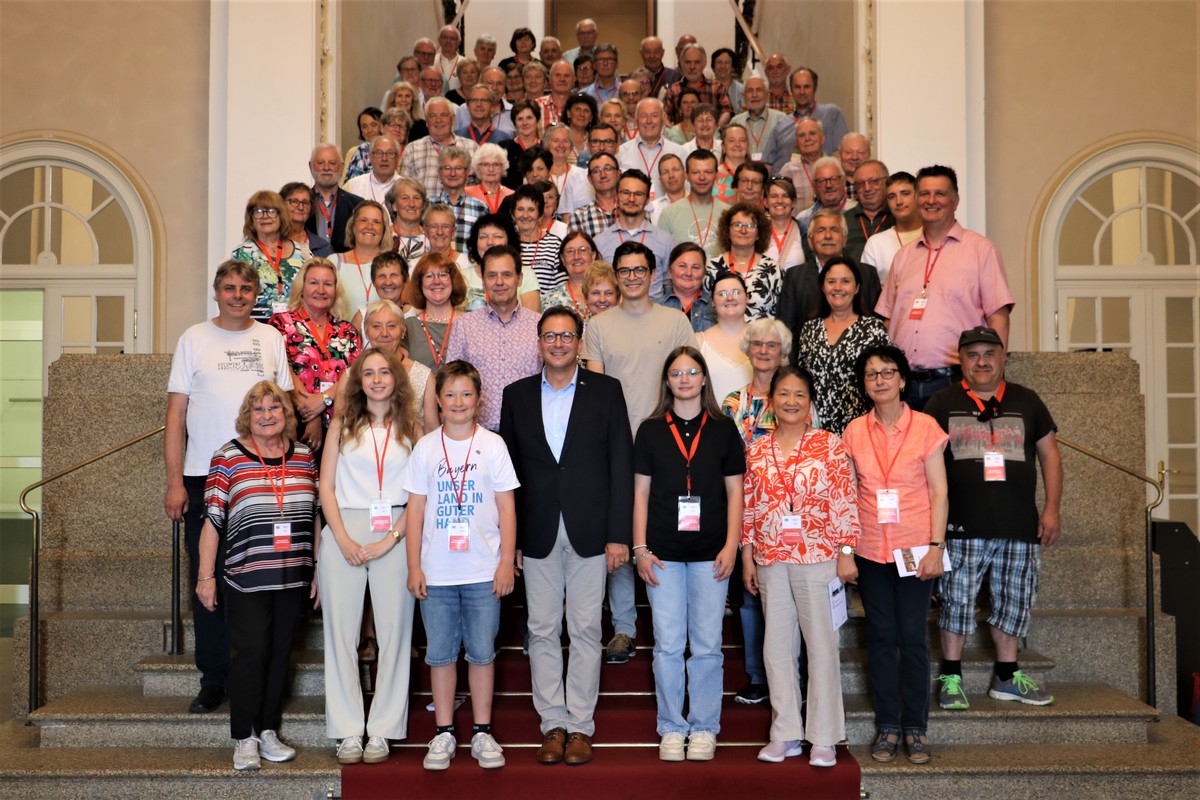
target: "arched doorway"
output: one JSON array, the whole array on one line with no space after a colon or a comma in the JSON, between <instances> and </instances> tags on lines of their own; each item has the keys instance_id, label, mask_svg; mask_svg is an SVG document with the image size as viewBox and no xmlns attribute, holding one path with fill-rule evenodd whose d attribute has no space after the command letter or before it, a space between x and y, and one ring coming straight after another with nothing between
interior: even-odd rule
<instances>
[{"instance_id":1,"label":"arched doorway","mask_svg":"<svg viewBox=\"0 0 1200 800\"><path fill-rule=\"evenodd\" d=\"M1071 173L1055 193L1046 211L1040 242L1042 316L1040 345L1043 350L1108 350L1128 353L1141 367L1142 390L1146 398L1147 462L1163 459L1171 471L1164 513L1200 532L1196 475L1200 466L1200 234L1200 169L1195 150L1169 143L1143 141L1116 146L1091 157Z\"/></svg>"}]
</instances>

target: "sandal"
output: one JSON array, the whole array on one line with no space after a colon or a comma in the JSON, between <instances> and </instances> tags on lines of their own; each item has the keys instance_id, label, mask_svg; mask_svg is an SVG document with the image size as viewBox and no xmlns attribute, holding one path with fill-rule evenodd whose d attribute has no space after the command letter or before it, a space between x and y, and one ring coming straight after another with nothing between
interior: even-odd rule
<instances>
[{"instance_id":1,"label":"sandal","mask_svg":"<svg viewBox=\"0 0 1200 800\"><path fill-rule=\"evenodd\" d=\"M932 755L932 751L929 745L926 735L923 733L912 733L905 736L905 746L908 759L912 764L925 764L930 762Z\"/></svg>"},{"instance_id":2,"label":"sandal","mask_svg":"<svg viewBox=\"0 0 1200 800\"><path fill-rule=\"evenodd\" d=\"M882 763L891 762L896 757L899 741L899 731L880 729L871 750L871 757L876 761Z\"/></svg>"}]
</instances>

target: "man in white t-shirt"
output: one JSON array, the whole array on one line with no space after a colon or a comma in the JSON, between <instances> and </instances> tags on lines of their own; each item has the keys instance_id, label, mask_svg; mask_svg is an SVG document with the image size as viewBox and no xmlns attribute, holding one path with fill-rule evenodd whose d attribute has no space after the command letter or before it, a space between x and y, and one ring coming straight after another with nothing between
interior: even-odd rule
<instances>
[{"instance_id":1,"label":"man in white t-shirt","mask_svg":"<svg viewBox=\"0 0 1200 800\"><path fill-rule=\"evenodd\" d=\"M653 252L639 241L626 241L617 247L613 255L613 262L622 299L620 304L591 319L586 328L583 354L589 370L610 375L621 382L633 434L652 412L658 399L663 363L675 348L684 345L696 346L697 342L689 320L682 312L651 302L650 289L655 268L665 269L666 265L657 265ZM608 587L610 608L615 633L606 650L605 661L610 664L627 662L635 652L633 642L636 637L636 616L634 606L634 579L632 566L627 563L610 573Z\"/></svg>"},{"instance_id":2,"label":"man in white t-shirt","mask_svg":"<svg viewBox=\"0 0 1200 800\"><path fill-rule=\"evenodd\" d=\"M229 638L224 621L223 594L223 559L219 554L213 576L198 576L200 535L204 519L204 492L212 454L236 435L235 424L244 396L261 380L273 381L286 392L294 388L283 337L276 329L250 318L261 285L256 270L245 262L229 260L219 266L213 283L219 316L191 327L179 338L172 364L168 387L164 453L167 487L164 508L169 519L184 522L189 562L189 584L196 638L195 663L201 674L201 689L188 710L196 714L214 711L224 699L229 666ZM219 607L210 612L199 602L194 591L199 580L215 580Z\"/></svg>"},{"instance_id":3,"label":"man in white t-shirt","mask_svg":"<svg viewBox=\"0 0 1200 800\"><path fill-rule=\"evenodd\" d=\"M901 248L921 237L923 230L923 224L916 198L916 179L911 173L901 171L890 175L885 183L885 198L888 209L895 220L894 227L874 234L868 238L862 253L861 264L873 266L878 273L881 285L885 282L894 258Z\"/></svg>"}]
</instances>

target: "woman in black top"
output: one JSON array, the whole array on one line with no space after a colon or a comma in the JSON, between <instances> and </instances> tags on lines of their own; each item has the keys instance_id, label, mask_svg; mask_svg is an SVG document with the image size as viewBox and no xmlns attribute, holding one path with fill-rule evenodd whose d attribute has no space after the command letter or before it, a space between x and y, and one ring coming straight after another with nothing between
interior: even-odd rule
<instances>
[{"instance_id":1,"label":"woman in black top","mask_svg":"<svg viewBox=\"0 0 1200 800\"><path fill-rule=\"evenodd\" d=\"M741 439L732 421L721 412L709 384L706 361L696 348L686 345L672 350L664 363L659 405L638 430L634 445L635 477L633 548L639 574L645 582L653 614L654 646L653 664L658 708L657 730L661 737L659 759L675 762L686 759L700 761L713 759L719 727L723 681L722 628L727 582L735 563L742 522L744 455ZM689 695L689 713L684 719L685 682ZM691 650L685 664L685 646Z\"/></svg>"}]
</instances>

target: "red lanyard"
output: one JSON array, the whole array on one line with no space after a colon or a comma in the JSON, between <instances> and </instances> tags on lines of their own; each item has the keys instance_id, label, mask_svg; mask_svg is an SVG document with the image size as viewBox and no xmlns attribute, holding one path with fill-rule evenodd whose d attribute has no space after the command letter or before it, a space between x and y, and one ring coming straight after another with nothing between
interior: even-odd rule
<instances>
[{"instance_id":1,"label":"red lanyard","mask_svg":"<svg viewBox=\"0 0 1200 800\"><path fill-rule=\"evenodd\" d=\"M944 237L942 243L938 248L932 248L924 234L922 234L922 239L927 249L927 255L923 283L922 294L924 295L930 280L933 271L940 256L941 252L945 245ZM932 257L932 264L930 260L931 255L936 252Z\"/></svg>"},{"instance_id":2,"label":"red lanyard","mask_svg":"<svg viewBox=\"0 0 1200 800\"><path fill-rule=\"evenodd\" d=\"M494 193L495 197L494 205L489 198L494 194L482 186L480 186L483 197L485 203L492 214L498 213L502 198L501 188L498 186Z\"/></svg>"},{"instance_id":3,"label":"red lanyard","mask_svg":"<svg viewBox=\"0 0 1200 800\"><path fill-rule=\"evenodd\" d=\"M774 433L771 434L772 444L771 453L777 474L785 478L784 487L788 500L789 511L794 514L796 490L795 483L795 472L787 473L780 467L776 453L778 442ZM811 428L806 423L805 430L795 451L796 455L802 456L804 442ZM783 466L788 466L792 460L790 452Z\"/></svg>"},{"instance_id":4,"label":"red lanyard","mask_svg":"<svg viewBox=\"0 0 1200 800\"><path fill-rule=\"evenodd\" d=\"M663 154L663 146L661 140L656 146L658 149L658 153L651 162L647 162L643 149L648 149L643 141L638 141L638 147L639 155L646 169L647 176L655 176L654 167Z\"/></svg>"},{"instance_id":5,"label":"red lanyard","mask_svg":"<svg viewBox=\"0 0 1200 800\"><path fill-rule=\"evenodd\" d=\"M624 232L619 227L617 231L620 242L623 243L625 242ZM647 230L643 229L641 233L640 243L644 243L647 234Z\"/></svg>"},{"instance_id":6,"label":"red lanyard","mask_svg":"<svg viewBox=\"0 0 1200 800\"><path fill-rule=\"evenodd\" d=\"M435 351L433 341L426 324L426 312L422 310L421 319L421 325L429 347L435 370L441 366L442 361L449 338L450 333L454 317L455 311L452 307L450 317L443 338L440 348Z\"/></svg>"},{"instance_id":7,"label":"red lanyard","mask_svg":"<svg viewBox=\"0 0 1200 800\"><path fill-rule=\"evenodd\" d=\"M879 231L881 226L889 214L885 211L878 216L878 221L874 223L870 231L868 232L864 216L859 216L859 221L865 238L868 238Z\"/></svg>"},{"instance_id":8,"label":"red lanyard","mask_svg":"<svg viewBox=\"0 0 1200 800\"><path fill-rule=\"evenodd\" d=\"M637 135L637 129L635 126L631 132L628 122L623 125L626 138L626 140L630 140L634 139Z\"/></svg>"},{"instance_id":9,"label":"red lanyard","mask_svg":"<svg viewBox=\"0 0 1200 800\"><path fill-rule=\"evenodd\" d=\"M446 468L454 490L458 514L462 514L462 498L465 491L466 479L470 464L470 456L475 436L479 425L475 425L466 452L466 457L460 482L455 481L452 468L450 464L444 431L444 427L440 430L442 446L446 464Z\"/></svg>"},{"instance_id":10,"label":"red lanyard","mask_svg":"<svg viewBox=\"0 0 1200 800\"><path fill-rule=\"evenodd\" d=\"M381 453L373 428L369 428L374 446L379 490L379 497L383 499L383 483L386 454L391 436L392 423L389 422L385 434L385 440Z\"/></svg>"},{"instance_id":11,"label":"red lanyard","mask_svg":"<svg viewBox=\"0 0 1200 800\"><path fill-rule=\"evenodd\" d=\"M687 490L688 496L692 496L692 487L690 469L691 463L697 450L703 428L707 421L708 415L706 411L702 415L700 425L689 451L684 445L670 411L666 415L666 420L671 430L680 452L685 459L687 474Z\"/></svg>"},{"instance_id":12,"label":"red lanyard","mask_svg":"<svg viewBox=\"0 0 1200 800\"><path fill-rule=\"evenodd\" d=\"M490 124L487 129L477 136L474 124L470 124L468 127L468 131L471 138L476 144L480 144L487 143L494 131L494 126Z\"/></svg>"},{"instance_id":13,"label":"red lanyard","mask_svg":"<svg viewBox=\"0 0 1200 800\"><path fill-rule=\"evenodd\" d=\"M263 457L254 438L250 437L251 442L267 476L273 493L275 496L280 512L280 516L284 517L285 480L286 476L286 452L281 458L279 487L277 488L270 468Z\"/></svg>"},{"instance_id":14,"label":"red lanyard","mask_svg":"<svg viewBox=\"0 0 1200 800\"><path fill-rule=\"evenodd\" d=\"M273 261L270 255L267 251L266 246L261 241L256 239L256 244L268 262L272 267L278 276L280 287L284 282L281 267L283 245L282 240L276 245L275 258Z\"/></svg>"},{"instance_id":15,"label":"red lanyard","mask_svg":"<svg viewBox=\"0 0 1200 800\"><path fill-rule=\"evenodd\" d=\"M964 379L961 384L966 393L975 403L981 415L987 411L990 404L997 412L1006 388L1006 381L1002 379L998 390L993 397L991 403L980 398L970 389L966 380ZM995 448L995 432L993 423L991 417L988 420L991 444Z\"/></svg>"},{"instance_id":16,"label":"red lanyard","mask_svg":"<svg viewBox=\"0 0 1200 800\"><path fill-rule=\"evenodd\" d=\"M710 208L708 220L703 236L700 235L699 219L692 202L688 200L689 207L692 211L696 227L697 236L700 240L699 243L701 247L705 247L711 231L711 226L715 209L715 205L710 202Z\"/></svg>"},{"instance_id":17,"label":"red lanyard","mask_svg":"<svg viewBox=\"0 0 1200 800\"><path fill-rule=\"evenodd\" d=\"M684 314L690 318L690 313L696 299L701 295L697 294L688 302L686 306L682 306L682 301L681 304L682 308L681 309Z\"/></svg>"},{"instance_id":18,"label":"red lanyard","mask_svg":"<svg viewBox=\"0 0 1200 800\"><path fill-rule=\"evenodd\" d=\"M738 272L731 252L726 254L725 258L729 271L736 275L740 274ZM749 258L745 274L748 277L753 269L757 254L755 253Z\"/></svg>"},{"instance_id":19,"label":"red lanyard","mask_svg":"<svg viewBox=\"0 0 1200 800\"><path fill-rule=\"evenodd\" d=\"M316 204L319 211L325 219L327 226L327 232L332 235L332 213L328 210L327 210L319 193L314 192L317 200ZM336 204L336 194L335 192L334 200L334 204Z\"/></svg>"},{"instance_id":20,"label":"red lanyard","mask_svg":"<svg viewBox=\"0 0 1200 800\"><path fill-rule=\"evenodd\" d=\"M567 292L576 311L582 318L586 319L589 312L586 306L581 310L579 302L576 298L568 278L566 285Z\"/></svg>"},{"instance_id":21,"label":"red lanyard","mask_svg":"<svg viewBox=\"0 0 1200 800\"><path fill-rule=\"evenodd\" d=\"M320 351L325 361L330 359L329 343L332 335L331 325L328 319L324 325L318 327L312 320L309 314L302 308L298 311L298 315L305 323L317 347Z\"/></svg>"},{"instance_id":22,"label":"red lanyard","mask_svg":"<svg viewBox=\"0 0 1200 800\"><path fill-rule=\"evenodd\" d=\"M783 233L782 237L776 237L773 227L771 231L772 237L776 245L780 262L783 263L784 251L784 247L789 237L793 221L790 217L788 223Z\"/></svg>"},{"instance_id":23,"label":"red lanyard","mask_svg":"<svg viewBox=\"0 0 1200 800\"><path fill-rule=\"evenodd\" d=\"M807 162L801 159L801 165L805 173L806 177L809 182L811 188L815 191L815 184L808 166Z\"/></svg>"},{"instance_id":24,"label":"red lanyard","mask_svg":"<svg viewBox=\"0 0 1200 800\"><path fill-rule=\"evenodd\" d=\"M745 413L743 423L743 438L747 446L752 442L754 433L760 416L752 413L753 403L753 387L751 383L746 389L746 398ZM764 397L764 413L766 409L766 402Z\"/></svg>"},{"instance_id":25,"label":"red lanyard","mask_svg":"<svg viewBox=\"0 0 1200 800\"><path fill-rule=\"evenodd\" d=\"M559 196L560 202L565 190L570 170L569 165L565 173L563 173L561 183L557 180L553 174L549 176L552 183L554 184Z\"/></svg>"},{"instance_id":26,"label":"red lanyard","mask_svg":"<svg viewBox=\"0 0 1200 800\"><path fill-rule=\"evenodd\" d=\"M363 273L360 260L357 254L357 248L353 248L350 252L355 262L360 278L360 282L363 284L365 292L365 299L369 304L372 286L371 282L366 279Z\"/></svg>"},{"instance_id":27,"label":"red lanyard","mask_svg":"<svg viewBox=\"0 0 1200 800\"><path fill-rule=\"evenodd\" d=\"M747 130L754 144L755 152L762 150L760 146L767 127L767 116L765 112L761 122L760 132L758 136L754 135L752 119L747 115L746 126Z\"/></svg>"},{"instance_id":28,"label":"red lanyard","mask_svg":"<svg viewBox=\"0 0 1200 800\"><path fill-rule=\"evenodd\" d=\"M900 443L888 466L885 470L876 445L875 439L871 432L871 426L868 426L868 437L871 443L876 463L883 477L883 485L885 489L889 488L889 481L890 473L897 460L909 433L913 427L910 418L910 423L906 428ZM885 429L885 452L886 454L887 433Z\"/></svg>"}]
</instances>

